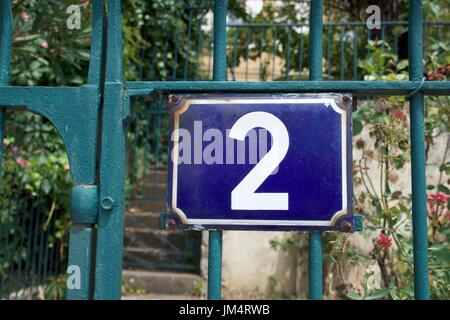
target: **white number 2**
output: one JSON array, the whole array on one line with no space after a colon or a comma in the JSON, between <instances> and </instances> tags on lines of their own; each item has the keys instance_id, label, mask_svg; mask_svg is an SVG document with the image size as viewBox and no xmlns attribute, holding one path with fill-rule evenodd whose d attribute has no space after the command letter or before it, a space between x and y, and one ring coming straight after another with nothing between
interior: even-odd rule
<instances>
[{"instance_id":1,"label":"white number 2","mask_svg":"<svg viewBox=\"0 0 450 320\"><path fill-rule=\"evenodd\" d=\"M265 112L252 112L243 116L236 121L229 133L230 138L240 140L244 140L246 135L251 129L260 127L265 129L271 133L272 137L272 146L270 150L255 166L235 188L231 193L231 210L288 210L288 193L257 193L255 192L283 160L289 147L289 134L283 122L277 117L272 114Z\"/></svg>"}]
</instances>

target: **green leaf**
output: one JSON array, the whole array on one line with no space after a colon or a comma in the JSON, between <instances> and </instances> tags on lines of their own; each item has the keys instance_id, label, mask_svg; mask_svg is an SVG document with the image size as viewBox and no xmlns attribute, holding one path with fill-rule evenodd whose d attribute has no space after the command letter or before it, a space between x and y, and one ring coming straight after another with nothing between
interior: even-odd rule
<instances>
[{"instance_id":1,"label":"green leaf","mask_svg":"<svg viewBox=\"0 0 450 320\"><path fill-rule=\"evenodd\" d=\"M365 300L374 300L383 298L389 293L390 289L388 288L383 288L385 289L381 289L377 291L376 291L365 298L367 299Z\"/></svg>"},{"instance_id":2,"label":"green leaf","mask_svg":"<svg viewBox=\"0 0 450 320\"><path fill-rule=\"evenodd\" d=\"M408 68L408 60L401 60L397 65L397 70L399 71L405 69L407 66Z\"/></svg>"},{"instance_id":3,"label":"green leaf","mask_svg":"<svg viewBox=\"0 0 450 320\"><path fill-rule=\"evenodd\" d=\"M450 163L444 163L446 164L442 164L439 168L440 173L441 172L445 172L446 174L450 174Z\"/></svg>"},{"instance_id":4,"label":"green leaf","mask_svg":"<svg viewBox=\"0 0 450 320\"><path fill-rule=\"evenodd\" d=\"M395 286L391 286L389 289L389 293L392 299L397 300L399 300L400 299L398 295L397 294Z\"/></svg>"},{"instance_id":5,"label":"green leaf","mask_svg":"<svg viewBox=\"0 0 450 320\"><path fill-rule=\"evenodd\" d=\"M48 180L43 180L41 186L41 187L43 190L45 194L49 194L50 190L51 190L51 186Z\"/></svg>"},{"instance_id":6,"label":"green leaf","mask_svg":"<svg viewBox=\"0 0 450 320\"><path fill-rule=\"evenodd\" d=\"M353 291L350 291L345 295L349 298L353 300L363 300L363 298L357 293Z\"/></svg>"},{"instance_id":7,"label":"green leaf","mask_svg":"<svg viewBox=\"0 0 450 320\"><path fill-rule=\"evenodd\" d=\"M363 125L360 120L354 119L353 118L352 125L353 135L355 136L361 133L363 129Z\"/></svg>"},{"instance_id":8,"label":"green leaf","mask_svg":"<svg viewBox=\"0 0 450 320\"><path fill-rule=\"evenodd\" d=\"M450 247L448 244L436 250L434 253L437 259L442 262L450 263Z\"/></svg>"},{"instance_id":9,"label":"green leaf","mask_svg":"<svg viewBox=\"0 0 450 320\"><path fill-rule=\"evenodd\" d=\"M447 194L450 194L450 189L447 187L441 184L439 185L438 186L438 191L443 192Z\"/></svg>"}]
</instances>

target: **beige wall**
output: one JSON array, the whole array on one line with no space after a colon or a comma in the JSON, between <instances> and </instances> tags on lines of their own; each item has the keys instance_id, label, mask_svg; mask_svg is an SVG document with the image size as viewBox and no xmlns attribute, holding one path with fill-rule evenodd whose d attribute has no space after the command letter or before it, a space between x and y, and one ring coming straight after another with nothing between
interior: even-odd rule
<instances>
[{"instance_id":1,"label":"beige wall","mask_svg":"<svg viewBox=\"0 0 450 320\"><path fill-rule=\"evenodd\" d=\"M277 284L277 289L285 293L291 294L295 293L296 279L296 256L279 250L275 250L270 247L270 241L276 238L282 239L287 237L287 233L279 232L260 232L238 231L229 231L224 233L223 258L223 279L225 294L231 297L249 296L263 294L270 292L269 283L269 277L275 277Z\"/></svg>"}]
</instances>

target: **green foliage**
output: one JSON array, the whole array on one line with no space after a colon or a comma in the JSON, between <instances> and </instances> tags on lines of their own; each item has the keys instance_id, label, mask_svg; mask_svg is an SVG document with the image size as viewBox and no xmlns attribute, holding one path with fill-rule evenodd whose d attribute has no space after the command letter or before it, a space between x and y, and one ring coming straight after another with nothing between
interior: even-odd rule
<instances>
[{"instance_id":1,"label":"green foliage","mask_svg":"<svg viewBox=\"0 0 450 320\"><path fill-rule=\"evenodd\" d=\"M44 299L47 300L61 300L65 298L67 289L66 280L67 282L67 275L63 274L61 275L56 275L48 279L48 283L44 290Z\"/></svg>"},{"instance_id":2,"label":"green foliage","mask_svg":"<svg viewBox=\"0 0 450 320\"><path fill-rule=\"evenodd\" d=\"M201 279L197 281L196 280L192 288L191 293L193 296L197 297L201 297L204 295L205 289L205 280L203 279Z\"/></svg>"},{"instance_id":3,"label":"green foliage","mask_svg":"<svg viewBox=\"0 0 450 320\"><path fill-rule=\"evenodd\" d=\"M146 289L133 284L128 284L123 281L122 282L121 293L123 296L130 295L143 295L147 293L147 291Z\"/></svg>"},{"instance_id":4,"label":"green foliage","mask_svg":"<svg viewBox=\"0 0 450 320\"><path fill-rule=\"evenodd\" d=\"M89 55L91 25L91 9L89 4L80 4L82 19L81 29L69 30L66 26L66 21L68 17L66 10L74 2L69 0L57 1L40 1L36 0L24 1L15 0L13 4L14 24L14 40L12 60L12 72L11 83L19 85L82 85L86 80Z\"/></svg>"}]
</instances>

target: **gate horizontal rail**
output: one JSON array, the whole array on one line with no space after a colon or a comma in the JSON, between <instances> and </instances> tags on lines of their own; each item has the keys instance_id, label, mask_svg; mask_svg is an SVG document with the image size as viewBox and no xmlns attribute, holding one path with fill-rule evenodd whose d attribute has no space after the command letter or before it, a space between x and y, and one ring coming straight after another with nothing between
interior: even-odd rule
<instances>
[{"instance_id":1,"label":"gate horizontal rail","mask_svg":"<svg viewBox=\"0 0 450 320\"><path fill-rule=\"evenodd\" d=\"M373 95L385 96L388 95L408 95L418 90L427 95L446 95L450 94L450 81L272 81L262 82L222 81L172 81L150 82L136 82L125 82L126 94L130 96L137 95L144 95L149 94L151 90L167 92L193 91L198 92L218 91L237 92L347 92L362 96Z\"/></svg>"},{"instance_id":2,"label":"gate horizontal rail","mask_svg":"<svg viewBox=\"0 0 450 320\"><path fill-rule=\"evenodd\" d=\"M309 23L231 23L227 24L228 27L243 28L280 27L309 27ZM352 26L367 26L367 22L353 21L343 21L341 22L324 22L323 25L324 27L333 26L341 26L345 27ZM384 26L401 25L407 26L409 21L380 21L380 27ZM450 21L424 21L423 24L432 26L433 25L450 25Z\"/></svg>"}]
</instances>

